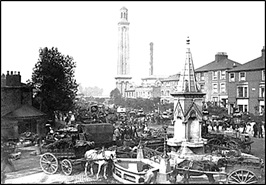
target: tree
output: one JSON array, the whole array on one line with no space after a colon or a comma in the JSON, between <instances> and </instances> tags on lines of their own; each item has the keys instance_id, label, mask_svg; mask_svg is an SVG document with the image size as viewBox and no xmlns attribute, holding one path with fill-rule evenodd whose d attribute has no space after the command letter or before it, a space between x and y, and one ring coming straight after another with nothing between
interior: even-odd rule
<instances>
[{"instance_id":1,"label":"tree","mask_svg":"<svg viewBox=\"0 0 266 185\"><path fill-rule=\"evenodd\" d=\"M110 97L114 104L120 105L122 100L122 95L119 90L120 89L117 88L113 89L110 93Z\"/></svg>"},{"instance_id":2,"label":"tree","mask_svg":"<svg viewBox=\"0 0 266 185\"><path fill-rule=\"evenodd\" d=\"M52 117L55 110L64 111L68 111L74 109L74 102L76 94L78 90L78 85L74 77L74 71L76 64L73 60L69 55L65 56L58 51L58 49L53 47L50 49L46 48L40 49L38 61L33 69L31 86L32 84L35 99L39 105L40 110L46 113Z\"/></svg>"}]
</instances>

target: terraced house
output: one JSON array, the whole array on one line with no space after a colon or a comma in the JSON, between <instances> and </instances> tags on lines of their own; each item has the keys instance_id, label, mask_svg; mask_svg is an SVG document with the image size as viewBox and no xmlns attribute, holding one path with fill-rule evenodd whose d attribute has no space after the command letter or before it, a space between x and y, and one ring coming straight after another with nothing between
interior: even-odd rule
<instances>
[{"instance_id":1,"label":"terraced house","mask_svg":"<svg viewBox=\"0 0 266 185\"><path fill-rule=\"evenodd\" d=\"M241 64L232 60L228 59L228 57L227 53L223 52L218 52L215 56L215 60L203 66L196 69L195 72L197 80L198 83L202 92L206 93L204 101L209 102L207 101L211 102L216 105L227 107L228 105L228 95L227 82L228 76L227 71L233 68L241 65Z\"/></svg>"},{"instance_id":2,"label":"terraced house","mask_svg":"<svg viewBox=\"0 0 266 185\"><path fill-rule=\"evenodd\" d=\"M231 114L234 107L238 108L241 112L249 112L255 114L260 114L264 111L265 105L265 51L264 46L261 52L261 56L228 71L229 78L227 79L228 87L228 93L229 108L228 110Z\"/></svg>"}]
</instances>

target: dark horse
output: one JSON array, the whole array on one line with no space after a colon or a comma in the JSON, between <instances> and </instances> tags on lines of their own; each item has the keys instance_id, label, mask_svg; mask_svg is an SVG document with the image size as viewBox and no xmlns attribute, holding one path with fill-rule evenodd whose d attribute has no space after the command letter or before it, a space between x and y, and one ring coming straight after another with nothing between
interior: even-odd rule
<instances>
[{"instance_id":1,"label":"dark horse","mask_svg":"<svg viewBox=\"0 0 266 185\"><path fill-rule=\"evenodd\" d=\"M213 162L206 160L201 161L189 160L184 160L176 166L172 173L171 172L172 181L176 182L176 176L179 174L183 176L184 182L184 183L188 183L190 178L190 176L200 176L205 174L207 177L210 183L214 183L215 181L213 174L205 172L216 172L220 171L219 168L219 166ZM191 171L189 170L197 170L197 172Z\"/></svg>"}]
</instances>

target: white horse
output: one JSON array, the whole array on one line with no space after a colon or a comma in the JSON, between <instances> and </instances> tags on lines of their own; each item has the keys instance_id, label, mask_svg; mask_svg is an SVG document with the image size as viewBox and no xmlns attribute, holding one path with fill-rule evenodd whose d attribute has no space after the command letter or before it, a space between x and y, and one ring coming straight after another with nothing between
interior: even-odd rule
<instances>
[{"instance_id":1,"label":"white horse","mask_svg":"<svg viewBox=\"0 0 266 185\"><path fill-rule=\"evenodd\" d=\"M94 163L98 164L98 169L96 177L98 180L102 165L104 167L104 171L103 175L105 179L107 179L106 172L107 167L109 158L110 159L116 159L116 152L115 150L109 151L98 151L94 149L87 151L84 156L86 160L85 169L85 175L87 175L87 169L89 162L90 164L89 166L91 170L91 175L93 175L93 168L92 168Z\"/></svg>"}]
</instances>

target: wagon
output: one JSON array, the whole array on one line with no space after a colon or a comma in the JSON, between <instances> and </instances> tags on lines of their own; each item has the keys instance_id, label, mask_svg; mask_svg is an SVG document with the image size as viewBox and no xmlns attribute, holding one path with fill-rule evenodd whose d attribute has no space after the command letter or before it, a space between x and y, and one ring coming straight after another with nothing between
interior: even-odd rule
<instances>
[{"instance_id":1,"label":"wagon","mask_svg":"<svg viewBox=\"0 0 266 185\"><path fill-rule=\"evenodd\" d=\"M197 183L203 180L203 177L199 178L197 177L204 175L208 178L206 183L215 183L215 181L220 183L235 184L255 184L259 183L263 173L264 164L262 159L251 155L242 153L241 156L220 157L215 166L208 169L208 171L206 167L210 167L207 163L203 164L203 161L199 161L191 159L190 160L186 160L175 166L175 175L180 174L184 175L182 181L185 183L195 183L195 179Z\"/></svg>"},{"instance_id":2,"label":"wagon","mask_svg":"<svg viewBox=\"0 0 266 185\"><path fill-rule=\"evenodd\" d=\"M212 151L220 148L225 149L239 149L242 151L240 152L249 153L251 152L251 144L255 141L252 141L248 134L244 134L228 132L224 132L226 133L214 133L206 135L205 137L208 141L207 140L206 150L210 152Z\"/></svg>"},{"instance_id":3,"label":"wagon","mask_svg":"<svg viewBox=\"0 0 266 185\"><path fill-rule=\"evenodd\" d=\"M60 165L62 172L66 175L71 175L73 171L73 167L80 164L85 164L86 160L84 157L85 152L88 150L104 146L107 147L113 145L112 134L113 136L113 125L106 123L102 123L98 124L80 124L77 130L66 134L68 137L59 140L49 145L43 146L41 150L44 152L41 156L40 161L40 166L43 171L48 174L53 174L57 172ZM64 129L63 133L67 132Z\"/></svg>"}]
</instances>

